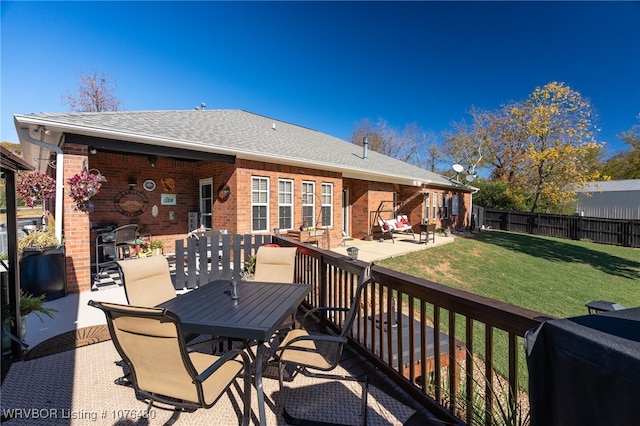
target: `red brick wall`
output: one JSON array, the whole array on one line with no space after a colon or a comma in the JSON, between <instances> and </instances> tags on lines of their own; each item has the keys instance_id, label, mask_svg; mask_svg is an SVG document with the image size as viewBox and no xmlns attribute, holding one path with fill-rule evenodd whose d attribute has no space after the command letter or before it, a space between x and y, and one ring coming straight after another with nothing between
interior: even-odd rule
<instances>
[{"instance_id":1,"label":"red brick wall","mask_svg":"<svg viewBox=\"0 0 640 426\"><path fill-rule=\"evenodd\" d=\"M301 201L302 181L315 181L316 201L316 209L320 209L320 200L322 188L322 183L329 183L333 184L334 207L333 212L333 227L329 230L331 246L336 246L341 242L342 222L341 198L342 194L342 179L339 173L268 163L246 160L238 160L236 174L234 182L237 202L236 233L251 233L251 178L255 176L268 177L270 185L269 226L269 232L273 232L273 228L278 227L278 179L291 179L294 183L294 229L298 228L302 221L302 208Z\"/></svg>"},{"instance_id":2,"label":"red brick wall","mask_svg":"<svg viewBox=\"0 0 640 426\"><path fill-rule=\"evenodd\" d=\"M349 188L351 237L362 238L368 234L373 214L382 200L392 201L394 192L399 193L398 200L405 202L400 211L409 215L410 221L415 225L421 221L424 208L420 188L342 178L340 173L238 159L235 164L179 161L163 157L157 158L155 167L151 167L147 155L100 152L94 155L87 154L87 146L64 144L64 181L83 169L83 160L88 159L88 169L96 169L107 178L99 193L92 198L93 212L89 214L77 211L66 190L64 212L64 232L67 257L67 287L69 292L90 290L93 271L90 264L94 262L96 231L90 232L90 224L95 228L109 224L120 226L132 223L142 225L145 233L163 241L165 253L175 252L174 241L185 237L188 230L188 212L199 211L199 179L212 178L214 194L213 229L226 229L230 233L251 233L251 177L256 176L270 177L269 233L278 226L278 178L294 180L294 228L299 228L302 219L301 192L303 181L313 181L316 185L316 205L319 209L322 183L333 183L334 195L333 227L330 231L330 246L336 246L341 242L342 220L342 186ZM138 184L132 188L147 197L148 203L142 214L130 217L123 215L116 210L114 199L120 192L129 191L129 178L135 178ZM460 214L451 223L438 226L468 227L470 195L464 194L459 203ZM225 202L216 198L218 189L225 185L229 187L231 194ZM161 194L176 194L176 205L161 205ZM155 191L145 191L142 185L145 179L152 179L156 184ZM171 178L176 182L173 189L162 187L165 178ZM158 209L158 215L153 217L151 208L155 205ZM390 210L393 204L389 203L384 208Z\"/></svg>"},{"instance_id":3,"label":"red brick wall","mask_svg":"<svg viewBox=\"0 0 640 426\"><path fill-rule=\"evenodd\" d=\"M68 191L66 181L74 175L82 171L83 167L86 163L87 147L81 146L67 145L64 151L64 181L65 189L64 193L63 220L56 218L57 223L63 223L63 230L66 258L67 292L72 293L89 290L91 285L91 251L89 247L89 214L78 210Z\"/></svg>"}]
</instances>

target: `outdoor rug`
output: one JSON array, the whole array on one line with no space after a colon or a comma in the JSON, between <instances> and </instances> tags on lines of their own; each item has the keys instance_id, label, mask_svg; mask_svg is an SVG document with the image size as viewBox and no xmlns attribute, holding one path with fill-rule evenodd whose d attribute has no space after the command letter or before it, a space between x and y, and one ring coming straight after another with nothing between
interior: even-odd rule
<instances>
[{"instance_id":1,"label":"outdoor rug","mask_svg":"<svg viewBox=\"0 0 640 426\"><path fill-rule=\"evenodd\" d=\"M1 393L1 410L4 417L11 417L3 425L160 425L170 419L173 411L154 407L148 418L141 418L148 404L136 399L133 388L114 384L114 380L123 375L123 369L114 363L120 359L111 341L81 346L76 349L13 364L3 383ZM286 383L285 396L288 411L293 415L325 421L358 424L361 393L360 385L356 383L309 378L299 375L291 382ZM242 385L239 380L211 409L200 409L194 412L182 412L176 425L232 425L240 423L242 407L241 391ZM368 413L368 425L402 425L415 411L373 386L369 386ZM267 416L269 425L286 425L280 414L278 380L265 377L264 383ZM252 424L258 424L257 395L252 386Z\"/></svg>"},{"instance_id":2,"label":"outdoor rug","mask_svg":"<svg viewBox=\"0 0 640 426\"><path fill-rule=\"evenodd\" d=\"M96 326L91 326L69 331L48 339L38 344L29 350L26 355L26 359L29 360L62 352L71 350L88 345L105 341L111 339L107 325L98 325Z\"/></svg>"}]
</instances>

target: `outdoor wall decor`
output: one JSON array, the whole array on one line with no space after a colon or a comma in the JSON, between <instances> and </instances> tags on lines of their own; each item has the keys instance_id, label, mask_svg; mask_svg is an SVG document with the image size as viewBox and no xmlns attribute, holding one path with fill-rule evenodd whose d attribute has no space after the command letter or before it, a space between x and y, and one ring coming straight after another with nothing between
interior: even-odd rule
<instances>
[{"instance_id":1,"label":"outdoor wall decor","mask_svg":"<svg viewBox=\"0 0 640 426\"><path fill-rule=\"evenodd\" d=\"M228 185L220 185L218 188L217 197L219 201L224 202L228 199L231 193L231 191Z\"/></svg>"},{"instance_id":2,"label":"outdoor wall decor","mask_svg":"<svg viewBox=\"0 0 640 426\"><path fill-rule=\"evenodd\" d=\"M156 184L152 179L148 179L143 182L143 188L147 191L151 191L155 190L156 186Z\"/></svg>"},{"instance_id":3,"label":"outdoor wall decor","mask_svg":"<svg viewBox=\"0 0 640 426\"><path fill-rule=\"evenodd\" d=\"M161 194L161 205L176 205L176 194Z\"/></svg>"},{"instance_id":4,"label":"outdoor wall decor","mask_svg":"<svg viewBox=\"0 0 640 426\"><path fill-rule=\"evenodd\" d=\"M175 189L175 179L169 177L167 178L162 178L161 180L162 190L165 192L173 192Z\"/></svg>"},{"instance_id":5,"label":"outdoor wall decor","mask_svg":"<svg viewBox=\"0 0 640 426\"><path fill-rule=\"evenodd\" d=\"M148 200L146 195L142 192L131 189L120 192L114 199L114 205L117 211L124 216L133 217L142 214L148 206Z\"/></svg>"}]
</instances>

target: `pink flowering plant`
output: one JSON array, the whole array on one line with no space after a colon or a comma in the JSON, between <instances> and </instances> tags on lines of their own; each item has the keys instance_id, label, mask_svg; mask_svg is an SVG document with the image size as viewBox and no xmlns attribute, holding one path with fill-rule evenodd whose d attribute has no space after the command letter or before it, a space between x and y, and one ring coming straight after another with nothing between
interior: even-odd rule
<instances>
[{"instance_id":1,"label":"pink flowering plant","mask_svg":"<svg viewBox=\"0 0 640 426\"><path fill-rule=\"evenodd\" d=\"M85 212L89 212L89 199L98 193L102 185L102 184L99 180L99 176L91 173L85 169L67 180L70 190L70 194L77 206L78 210Z\"/></svg>"},{"instance_id":2,"label":"pink flowering plant","mask_svg":"<svg viewBox=\"0 0 640 426\"><path fill-rule=\"evenodd\" d=\"M56 185L55 179L42 172L27 172L18 174L16 181L16 190L17 194L26 206L32 208L39 202L43 204L47 200L55 197Z\"/></svg>"}]
</instances>

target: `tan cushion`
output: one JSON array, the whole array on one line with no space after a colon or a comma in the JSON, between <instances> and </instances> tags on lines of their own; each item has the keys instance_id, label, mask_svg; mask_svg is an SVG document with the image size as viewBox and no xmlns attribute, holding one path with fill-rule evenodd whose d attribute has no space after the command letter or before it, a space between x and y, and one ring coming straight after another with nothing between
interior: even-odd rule
<instances>
[{"instance_id":1,"label":"tan cushion","mask_svg":"<svg viewBox=\"0 0 640 426\"><path fill-rule=\"evenodd\" d=\"M243 365L241 361L232 360L224 364L213 374L209 378L203 382L203 390L206 404L211 405L223 393L226 386L230 383L235 380L236 376L242 371ZM189 356L198 374L203 372L216 361L220 358L212 355L196 352L191 352Z\"/></svg>"},{"instance_id":2,"label":"tan cushion","mask_svg":"<svg viewBox=\"0 0 640 426\"><path fill-rule=\"evenodd\" d=\"M133 364L137 383L140 389L192 402L198 402L197 390L182 357L182 353L177 337L175 323L171 322L162 323L157 319L130 317L122 316L117 314L113 322L117 339L127 357Z\"/></svg>"},{"instance_id":3,"label":"tan cushion","mask_svg":"<svg viewBox=\"0 0 640 426\"><path fill-rule=\"evenodd\" d=\"M137 306L141 306L152 307L171 299L176 296L175 290L172 282L168 262L164 256L152 256L136 259L119 261L118 264L122 271L126 295L129 304Z\"/></svg>"},{"instance_id":4,"label":"tan cushion","mask_svg":"<svg viewBox=\"0 0 640 426\"><path fill-rule=\"evenodd\" d=\"M313 367L320 369L329 369L331 365L322 355L317 352L317 348L315 344L312 340L306 340L295 342L290 346L293 348L304 348L312 351L301 351L293 349L283 349L292 339L302 336L310 336L304 329L294 329L287 334L284 340L280 345L279 354L280 359L284 362L288 362Z\"/></svg>"},{"instance_id":5,"label":"tan cushion","mask_svg":"<svg viewBox=\"0 0 640 426\"><path fill-rule=\"evenodd\" d=\"M116 338L127 358L132 362L138 386L141 390L192 402L198 403L197 387L192 378L201 373L218 360L218 356L196 352L188 353L178 340L176 323L172 321L162 321L160 317L156 318L133 317L120 313L114 313L113 322ZM242 362L233 360L224 364L202 383L205 403L209 405L213 404L222 393L227 385L233 381L243 368ZM118 309L142 312L155 310L148 308L144 308L122 305L117 305ZM189 371L189 360L195 371ZM104 304L108 307L116 305Z\"/></svg>"},{"instance_id":6,"label":"tan cushion","mask_svg":"<svg viewBox=\"0 0 640 426\"><path fill-rule=\"evenodd\" d=\"M294 283L294 278L295 259L297 247L270 247L260 246L257 252L254 281L269 282Z\"/></svg>"}]
</instances>

